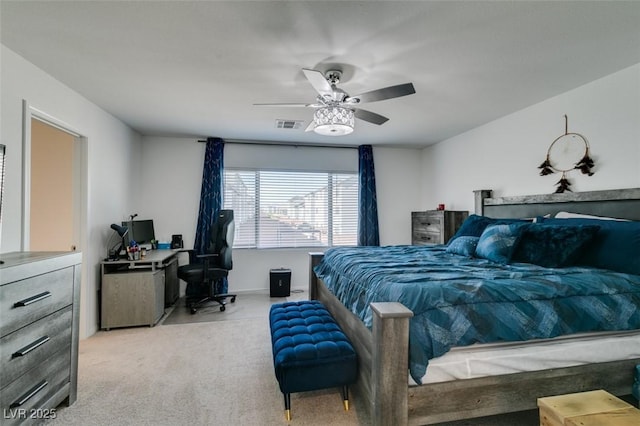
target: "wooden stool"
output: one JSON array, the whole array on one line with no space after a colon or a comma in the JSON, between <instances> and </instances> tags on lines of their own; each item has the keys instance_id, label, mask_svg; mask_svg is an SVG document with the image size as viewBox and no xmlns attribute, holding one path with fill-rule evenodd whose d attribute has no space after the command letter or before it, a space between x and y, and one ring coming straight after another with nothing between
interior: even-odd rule
<instances>
[{"instance_id":1,"label":"wooden stool","mask_svg":"<svg viewBox=\"0 0 640 426\"><path fill-rule=\"evenodd\" d=\"M540 426L640 426L640 410L603 390L592 391L541 398L537 401L539 409Z\"/></svg>"}]
</instances>

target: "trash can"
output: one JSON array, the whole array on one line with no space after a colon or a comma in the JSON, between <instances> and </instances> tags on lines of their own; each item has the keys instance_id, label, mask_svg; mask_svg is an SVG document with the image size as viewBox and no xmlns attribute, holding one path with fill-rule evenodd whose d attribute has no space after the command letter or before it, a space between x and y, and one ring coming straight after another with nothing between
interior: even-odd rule
<instances>
[{"instance_id":1,"label":"trash can","mask_svg":"<svg viewBox=\"0 0 640 426\"><path fill-rule=\"evenodd\" d=\"M291 276L291 269L277 268L279 269L270 269L270 297L286 297L290 296Z\"/></svg>"}]
</instances>

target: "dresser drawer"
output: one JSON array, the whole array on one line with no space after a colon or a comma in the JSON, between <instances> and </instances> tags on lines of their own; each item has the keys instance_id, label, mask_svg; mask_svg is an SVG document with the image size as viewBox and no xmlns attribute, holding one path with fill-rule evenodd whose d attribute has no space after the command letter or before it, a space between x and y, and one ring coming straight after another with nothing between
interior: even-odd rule
<instances>
[{"instance_id":1,"label":"dresser drawer","mask_svg":"<svg viewBox=\"0 0 640 426\"><path fill-rule=\"evenodd\" d=\"M70 385L70 373L71 351L70 347L53 354L47 362L36 368L32 369L4 388L0 394L0 408L4 414L3 419L3 425L16 424L22 423L26 420L17 415L10 415L24 409L27 414L38 408L56 408L54 407L42 407L45 403L64 387Z\"/></svg>"},{"instance_id":2,"label":"dresser drawer","mask_svg":"<svg viewBox=\"0 0 640 426\"><path fill-rule=\"evenodd\" d=\"M0 336L4 336L18 329L58 310L72 304L73 292L74 272L73 268L69 267L45 274L32 277L0 286Z\"/></svg>"},{"instance_id":3,"label":"dresser drawer","mask_svg":"<svg viewBox=\"0 0 640 426\"><path fill-rule=\"evenodd\" d=\"M414 213L412 220L412 225L414 230L429 233L440 233L442 228L442 222L443 218L439 215L428 214Z\"/></svg>"},{"instance_id":4,"label":"dresser drawer","mask_svg":"<svg viewBox=\"0 0 640 426\"><path fill-rule=\"evenodd\" d=\"M412 236L412 244L415 245L438 244L442 244L442 237L441 233L437 232L423 232L415 230Z\"/></svg>"},{"instance_id":5,"label":"dresser drawer","mask_svg":"<svg viewBox=\"0 0 640 426\"><path fill-rule=\"evenodd\" d=\"M29 370L34 367L47 362L50 356L71 344L72 318L72 308L69 306L64 309L56 312L0 339L0 346L2 350L0 354L0 385L5 386Z\"/></svg>"},{"instance_id":6,"label":"dresser drawer","mask_svg":"<svg viewBox=\"0 0 640 426\"><path fill-rule=\"evenodd\" d=\"M429 210L425 211L411 212L412 218L411 224L412 226L412 245L441 244L447 244L469 214L465 211L439 210Z\"/></svg>"}]
</instances>

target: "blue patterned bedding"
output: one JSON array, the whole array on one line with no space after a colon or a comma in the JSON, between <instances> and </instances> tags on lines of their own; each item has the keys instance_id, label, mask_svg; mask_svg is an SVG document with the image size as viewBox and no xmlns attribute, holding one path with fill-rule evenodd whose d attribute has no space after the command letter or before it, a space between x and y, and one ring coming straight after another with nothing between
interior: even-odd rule
<instances>
[{"instance_id":1,"label":"blue patterned bedding","mask_svg":"<svg viewBox=\"0 0 640 426\"><path fill-rule=\"evenodd\" d=\"M409 365L410 374L417 383L421 383L430 359L443 355L454 346L501 341L518 341L552 337L581 332L640 329L640 276L584 267L548 268L524 263L504 264L447 253L444 246L343 247L327 250L322 262L313 270L335 296L370 329L372 323L371 302L397 301L412 310L414 315L410 322L409 349L410 356Z\"/></svg>"}]
</instances>

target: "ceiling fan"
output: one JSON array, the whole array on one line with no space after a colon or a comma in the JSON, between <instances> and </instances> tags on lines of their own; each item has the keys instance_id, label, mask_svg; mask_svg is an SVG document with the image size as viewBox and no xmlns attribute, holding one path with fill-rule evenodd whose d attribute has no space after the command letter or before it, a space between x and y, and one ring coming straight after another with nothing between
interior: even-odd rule
<instances>
[{"instance_id":1,"label":"ceiling fan","mask_svg":"<svg viewBox=\"0 0 640 426\"><path fill-rule=\"evenodd\" d=\"M414 94L415 90L412 83L396 85L367 92L354 96L350 96L337 86L342 76L342 71L333 69L323 73L317 70L303 68L304 75L318 93L315 103L259 103L253 105L260 106L297 107L308 107L315 108L313 119L305 131L312 131L324 135L335 136L346 135L354 131L355 118L379 125L387 122L388 118L376 113L355 107L362 103L380 101Z\"/></svg>"}]
</instances>

